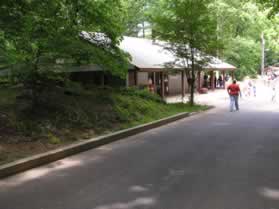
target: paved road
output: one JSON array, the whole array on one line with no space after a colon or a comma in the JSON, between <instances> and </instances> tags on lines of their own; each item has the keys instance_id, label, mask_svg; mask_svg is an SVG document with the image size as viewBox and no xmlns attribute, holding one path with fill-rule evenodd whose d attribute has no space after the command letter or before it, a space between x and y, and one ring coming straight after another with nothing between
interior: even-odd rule
<instances>
[{"instance_id":1,"label":"paved road","mask_svg":"<svg viewBox=\"0 0 279 209\"><path fill-rule=\"evenodd\" d=\"M242 105L241 112L230 113L225 109L219 108L204 114L185 119L160 128L149 131L109 145L74 156L0 181L0 209L275 209L279 208L279 108L259 101L255 102L251 100Z\"/></svg>"}]
</instances>

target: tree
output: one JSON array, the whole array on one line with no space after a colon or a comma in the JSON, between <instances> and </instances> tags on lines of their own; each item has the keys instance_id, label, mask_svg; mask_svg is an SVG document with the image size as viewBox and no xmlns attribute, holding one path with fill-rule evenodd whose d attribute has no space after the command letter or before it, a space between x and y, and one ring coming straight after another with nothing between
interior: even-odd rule
<instances>
[{"instance_id":1,"label":"tree","mask_svg":"<svg viewBox=\"0 0 279 209\"><path fill-rule=\"evenodd\" d=\"M269 8L270 9L269 16L271 17L276 15L279 11L279 1L277 0L257 0L259 3L264 4L262 5L266 8Z\"/></svg>"},{"instance_id":2,"label":"tree","mask_svg":"<svg viewBox=\"0 0 279 209\"><path fill-rule=\"evenodd\" d=\"M129 36L138 36L140 29L139 25L144 23L146 21L146 17L145 13L148 0L136 0L138 1L130 0L123 0L127 16L126 17L126 29L125 34Z\"/></svg>"},{"instance_id":3,"label":"tree","mask_svg":"<svg viewBox=\"0 0 279 209\"><path fill-rule=\"evenodd\" d=\"M145 30L147 29L151 29L149 15L152 5L158 0L123 0L123 4L125 8L126 12L126 21L125 26L126 28L125 35L138 37L140 31L142 30L143 36L144 37L146 37Z\"/></svg>"},{"instance_id":4,"label":"tree","mask_svg":"<svg viewBox=\"0 0 279 209\"><path fill-rule=\"evenodd\" d=\"M8 59L10 65L19 69L20 77L25 87L31 90L31 95L34 106L38 101L41 88L50 83L57 78L57 74L53 75L53 70L57 64L57 60L63 60L64 65L67 64L71 65L75 64L79 65L89 63L97 64L114 74L124 75L127 68L127 55L118 48L118 45L125 28L123 25L125 19L123 15L124 9L121 0L86 0L82 1L72 0L54 0L38 1L34 0L24 1L11 0L9 1L1 1L0 6L0 11L1 15L0 20L0 39L1 46L0 48ZM106 39L110 41L103 45L103 39L96 39L95 45L82 39L80 35L82 31L97 32L105 34Z\"/></svg>"},{"instance_id":5,"label":"tree","mask_svg":"<svg viewBox=\"0 0 279 209\"><path fill-rule=\"evenodd\" d=\"M238 68L236 75L239 80L247 76L254 76L258 74L261 60L261 34L264 33L266 41L266 47L270 50L268 60L273 59L272 56L276 55L278 51L278 26L278 21L276 17L272 19L268 18L269 11L264 9L263 10L252 0L248 0L244 1L240 0L216 0L214 3L214 10L217 15L218 29L218 37L220 42L222 42L223 49L218 51L220 57L234 65Z\"/></svg>"},{"instance_id":6,"label":"tree","mask_svg":"<svg viewBox=\"0 0 279 209\"><path fill-rule=\"evenodd\" d=\"M261 57L261 49L258 43L251 39L249 39L242 37L237 37L233 39L232 39L230 43L228 45L226 50L225 51L226 60L231 63L235 66L237 67L236 76L238 79L242 79L246 76L248 75L254 77L259 73Z\"/></svg>"},{"instance_id":7,"label":"tree","mask_svg":"<svg viewBox=\"0 0 279 209\"><path fill-rule=\"evenodd\" d=\"M211 0L159 0L157 6L155 3L154 11L152 12L153 28L159 38L164 40L171 44L171 46L167 48L172 51L177 57L183 60L185 73L188 73L188 81L190 85L190 104L194 105L194 95L196 75L197 70L198 70L209 61L209 54L214 54L217 45L216 32L216 19L211 12L210 5Z\"/></svg>"},{"instance_id":8,"label":"tree","mask_svg":"<svg viewBox=\"0 0 279 209\"><path fill-rule=\"evenodd\" d=\"M279 34L279 30L278 26L279 22L279 17L277 16L275 16L269 19L269 24L267 28L264 31L266 42L266 64L269 65L273 65L279 63L279 40L278 38Z\"/></svg>"}]
</instances>

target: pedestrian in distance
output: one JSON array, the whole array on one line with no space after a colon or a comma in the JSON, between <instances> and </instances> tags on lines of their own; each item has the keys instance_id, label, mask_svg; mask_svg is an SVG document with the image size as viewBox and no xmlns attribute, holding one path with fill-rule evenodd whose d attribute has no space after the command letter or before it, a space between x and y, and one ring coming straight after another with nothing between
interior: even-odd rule
<instances>
[{"instance_id":1,"label":"pedestrian in distance","mask_svg":"<svg viewBox=\"0 0 279 209\"><path fill-rule=\"evenodd\" d=\"M236 82L236 80L234 80L233 83L228 86L227 91L229 95L230 99L230 110L232 113L235 109L235 111L239 111L239 107L238 100L240 95L241 97L241 93L239 85Z\"/></svg>"},{"instance_id":2,"label":"pedestrian in distance","mask_svg":"<svg viewBox=\"0 0 279 209\"><path fill-rule=\"evenodd\" d=\"M248 88L249 92L248 93L249 97L253 95L253 85L251 80L249 80L248 83Z\"/></svg>"},{"instance_id":3,"label":"pedestrian in distance","mask_svg":"<svg viewBox=\"0 0 279 209\"><path fill-rule=\"evenodd\" d=\"M220 75L218 79L219 88L222 88L223 86L223 79L221 75Z\"/></svg>"},{"instance_id":4,"label":"pedestrian in distance","mask_svg":"<svg viewBox=\"0 0 279 209\"><path fill-rule=\"evenodd\" d=\"M272 88L272 96L271 100L273 103L276 102L276 94L277 96L276 88L274 85Z\"/></svg>"},{"instance_id":5,"label":"pedestrian in distance","mask_svg":"<svg viewBox=\"0 0 279 209\"><path fill-rule=\"evenodd\" d=\"M253 93L255 98L256 96L257 90L256 85L255 81L254 83L253 81Z\"/></svg>"}]
</instances>

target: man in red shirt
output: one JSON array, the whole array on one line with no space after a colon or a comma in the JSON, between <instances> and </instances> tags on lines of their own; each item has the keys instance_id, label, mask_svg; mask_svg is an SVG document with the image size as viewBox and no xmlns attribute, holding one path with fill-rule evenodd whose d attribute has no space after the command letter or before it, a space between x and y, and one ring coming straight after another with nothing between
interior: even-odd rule
<instances>
[{"instance_id":1,"label":"man in red shirt","mask_svg":"<svg viewBox=\"0 0 279 209\"><path fill-rule=\"evenodd\" d=\"M233 83L228 86L227 90L230 97L230 110L232 113L235 107L236 112L237 111L239 111L238 98L240 94L240 90L239 85L236 84L236 80L234 80Z\"/></svg>"}]
</instances>

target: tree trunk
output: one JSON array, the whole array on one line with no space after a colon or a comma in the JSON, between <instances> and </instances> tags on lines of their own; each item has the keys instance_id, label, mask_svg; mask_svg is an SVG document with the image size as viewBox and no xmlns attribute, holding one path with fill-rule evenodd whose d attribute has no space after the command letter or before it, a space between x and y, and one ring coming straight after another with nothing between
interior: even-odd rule
<instances>
[{"instance_id":1,"label":"tree trunk","mask_svg":"<svg viewBox=\"0 0 279 209\"><path fill-rule=\"evenodd\" d=\"M193 106L194 104L194 98L195 82L195 68L194 49L191 49L191 63L192 61L191 70L191 75L190 90L190 105Z\"/></svg>"},{"instance_id":2,"label":"tree trunk","mask_svg":"<svg viewBox=\"0 0 279 209\"><path fill-rule=\"evenodd\" d=\"M39 99L41 91L41 86L39 86L39 82L38 80L40 79L38 74L39 66L39 59L41 54L39 49L34 57L34 61L31 67L32 67L32 69L29 75L29 78L24 82L28 82L26 84L27 89L30 93L31 99L31 109L32 111L35 110L39 103Z\"/></svg>"}]
</instances>

